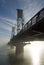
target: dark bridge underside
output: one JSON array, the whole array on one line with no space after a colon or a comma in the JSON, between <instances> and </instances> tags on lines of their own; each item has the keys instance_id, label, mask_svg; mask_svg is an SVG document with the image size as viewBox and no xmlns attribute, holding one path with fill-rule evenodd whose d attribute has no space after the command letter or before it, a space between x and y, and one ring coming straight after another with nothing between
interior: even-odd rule
<instances>
[{"instance_id":1,"label":"dark bridge underside","mask_svg":"<svg viewBox=\"0 0 44 65\"><path fill-rule=\"evenodd\" d=\"M21 33L21 32L15 36L14 35L13 39L10 39L15 43L20 43L28 41L39 40L43 40L44 42L44 18L38 22L28 29Z\"/></svg>"},{"instance_id":2,"label":"dark bridge underside","mask_svg":"<svg viewBox=\"0 0 44 65\"><path fill-rule=\"evenodd\" d=\"M37 30L35 31L43 32L44 34L44 18L41 20L32 27L32 29Z\"/></svg>"}]
</instances>

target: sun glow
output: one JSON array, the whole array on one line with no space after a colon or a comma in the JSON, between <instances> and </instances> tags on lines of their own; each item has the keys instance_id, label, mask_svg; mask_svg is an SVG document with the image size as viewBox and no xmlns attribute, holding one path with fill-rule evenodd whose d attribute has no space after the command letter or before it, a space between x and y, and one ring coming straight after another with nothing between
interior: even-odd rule
<instances>
[{"instance_id":1,"label":"sun glow","mask_svg":"<svg viewBox=\"0 0 44 65\"><path fill-rule=\"evenodd\" d=\"M41 51L44 47L44 41L31 41L31 43L30 41L31 45L27 45L27 48L30 49L32 58L32 61L33 65L41 65L39 64L40 58L40 53ZM28 52L29 54L29 49ZM26 47L25 46L25 48L26 48Z\"/></svg>"}]
</instances>

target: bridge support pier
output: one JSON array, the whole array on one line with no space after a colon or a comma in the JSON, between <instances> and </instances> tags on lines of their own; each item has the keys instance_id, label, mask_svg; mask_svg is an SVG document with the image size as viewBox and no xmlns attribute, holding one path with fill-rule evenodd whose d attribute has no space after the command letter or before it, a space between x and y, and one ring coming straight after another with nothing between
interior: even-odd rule
<instances>
[{"instance_id":1,"label":"bridge support pier","mask_svg":"<svg viewBox=\"0 0 44 65\"><path fill-rule=\"evenodd\" d=\"M19 58L23 58L23 53L24 49L23 48L23 44L19 44L21 45L17 45L16 48L16 57Z\"/></svg>"}]
</instances>

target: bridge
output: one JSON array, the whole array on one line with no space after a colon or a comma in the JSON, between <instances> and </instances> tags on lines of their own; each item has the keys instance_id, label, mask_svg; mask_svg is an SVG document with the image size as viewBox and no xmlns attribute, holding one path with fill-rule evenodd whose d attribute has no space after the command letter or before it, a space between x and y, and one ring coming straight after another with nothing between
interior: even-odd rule
<instances>
[{"instance_id":1,"label":"bridge","mask_svg":"<svg viewBox=\"0 0 44 65\"><path fill-rule=\"evenodd\" d=\"M42 40L44 40L44 8L42 9L35 15L26 23L17 35L16 35L11 38L9 43L7 44L14 46L16 46L16 55L18 55L23 52L23 48L26 44L30 44L30 41L39 40L37 39Z\"/></svg>"}]
</instances>

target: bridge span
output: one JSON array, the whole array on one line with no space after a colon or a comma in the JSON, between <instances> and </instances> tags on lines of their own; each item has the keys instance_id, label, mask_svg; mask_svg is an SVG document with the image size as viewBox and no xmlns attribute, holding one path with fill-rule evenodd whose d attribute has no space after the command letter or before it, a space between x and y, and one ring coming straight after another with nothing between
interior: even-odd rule
<instances>
[{"instance_id":1,"label":"bridge span","mask_svg":"<svg viewBox=\"0 0 44 65\"><path fill-rule=\"evenodd\" d=\"M30 45L30 41L39 40L37 39L42 40L44 41L44 8L42 9L35 15L25 24L19 33L15 36L13 36L12 40L11 38L9 44L8 42L9 45L16 46L16 55L17 55L23 52L23 48L27 43L24 42L29 42L28 45L29 43Z\"/></svg>"}]
</instances>

